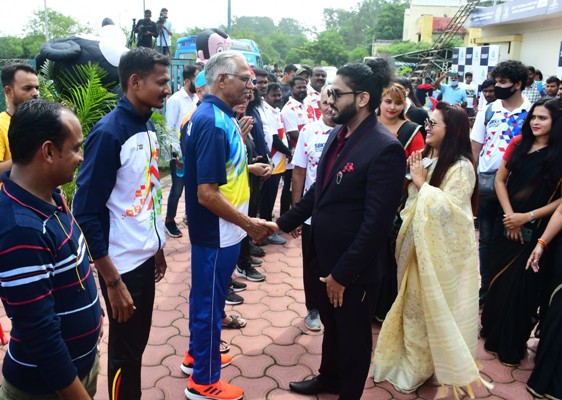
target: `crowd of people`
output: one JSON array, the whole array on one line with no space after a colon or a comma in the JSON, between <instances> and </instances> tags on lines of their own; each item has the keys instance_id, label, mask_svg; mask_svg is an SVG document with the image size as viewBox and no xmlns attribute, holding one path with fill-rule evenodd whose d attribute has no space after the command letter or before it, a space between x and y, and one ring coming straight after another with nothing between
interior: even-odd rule
<instances>
[{"instance_id":1,"label":"crowd of people","mask_svg":"<svg viewBox=\"0 0 562 400\"><path fill-rule=\"evenodd\" d=\"M329 85L324 68L288 65L279 79L263 69L250 67L241 53L226 51L184 68L182 89L171 95L168 55L142 45L122 55L118 70L124 95L113 110L97 123L84 142L78 118L65 106L39 98L37 72L26 64L12 64L1 70L7 109L0 116L0 204L6 219L0 230L0 297L12 323L11 340L3 362L0 399L94 398L99 368L98 344L105 313L109 321L107 373L109 399L141 399L141 360L150 332L156 283L164 277L166 235L175 240L183 234L175 220L181 195L185 193L186 221L191 247L191 287L189 297L189 339L180 368L188 377L184 395L189 399L242 399L244 389L221 379L221 369L233 361L221 336L222 329L242 329L249 322L241 316L225 314L225 304L241 304L246 283L267 280L258 269L269 245L284 245L283 231L301 239L307 329L324 332L319 375L289 385L292 391L303 394L335 393L343 400L360 400L372 361L375 382L389 381L399 392L413 393L433 375L440 384L473 397L472 385L482 383L476 353L479 334L486 349L507 366L517 366L526 355L526 343L533 332L540 340L528 390L534 395L561 398L559 341L562 244L558 234L562 227L562 104L557 77L534 81L538 71L517 61L501 61L479 88L471 87L471 75L449 72L414 87L409 79L396 77L386 59L344 65ZM173 145L170 162L171 186L165 218L162 214L162 192L158 162L160 144L149 116L163 105ZM76 193L70 209L57 187L72 180L79 164ZM373 318L383 322L375 350L372 343ZM103 311L91 266L95 267L107 309ZM280 197L279 216L273 216L276 198ZM479 234L476 243L475 216Z\"/></svg>"}]
</instances>

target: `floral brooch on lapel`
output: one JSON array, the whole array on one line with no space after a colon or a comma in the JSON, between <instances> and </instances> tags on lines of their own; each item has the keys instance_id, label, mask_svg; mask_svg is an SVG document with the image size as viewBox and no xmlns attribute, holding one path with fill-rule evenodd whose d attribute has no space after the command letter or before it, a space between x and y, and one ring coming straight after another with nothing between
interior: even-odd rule
<instances>
[{"instance_id":1,"label":"floral brooch on lapel","mask_svg":"<svg viewBox=\"0 0 562 400\"><path fill-rule=\"evenodd\" d=\"M339 185L343 177L344 173L349 173L354 172L354 166L353 162L347 162L344 167L337 173L336 178L336 183Z\"/></svg>"}]
</instances>

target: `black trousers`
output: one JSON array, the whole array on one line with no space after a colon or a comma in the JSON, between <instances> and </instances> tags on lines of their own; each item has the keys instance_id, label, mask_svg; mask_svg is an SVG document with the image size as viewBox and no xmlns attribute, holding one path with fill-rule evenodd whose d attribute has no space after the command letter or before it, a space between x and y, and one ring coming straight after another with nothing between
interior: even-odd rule
<instances>
[{"instance_id":1,"label":"black trousers","mask_svg":"<svg viewBox=\"0 0 562 400\"><path fill-rule=\"evenodd\" d=\"M251 255L250 250L250 238L251 237L247 236L242 239L242 240L240 244L240 254L238 258L237 265L240 269L245 270L251 266L250 259Z\"/></svg>"},{"instance_id":2,"label":"black trousers","mask_svg":"<svg viewBox=\"0 0 562 400\"><path fill-rule=\"evenodd\" d=\"M259 207L260 218L270 221L272 220L272 214L277 196L279 187L279 184L282 174L280 173L271 176L268 180L264 181L261 190L261 194L260 198Z\"/></svg>"},{"instance_id":3,"label":"black trousers","mask_svg":"<svg viewBox=\"0 0 562 400\"><path fill-rule=\"evenodd\" d=\"M287 169L283 175L283 187L281 196L280 213L282 215L290 209L292 204L292 177L293 169Z\"/></svg>"},{"instance_id":4,"label":"black trousers","mask_svg":"<svg viewBox=\"0 0 562 400\"><path fill-rule=\"evenodd\" d=\"M324 333L322 345L322 355L319 379L328 387L339 391L339 400L360 400L364 389L372 357L371 298L376 288L375 286L348 286L344 293L343 306L335 308L330 304L326 291L325 285L323 285L323 292L319 297L319 308L321 320L324 326Z\"/></svg>"},{"instance_id":5,"label":"black trousers","mask_svg":"<svg viewBox=\"0 0 562 400\"><path fill-rule=\"evenodd\" d=\"M109 322L108 353L108 388L110 400L141 400L141 374L142 356L148 341L151 325L154 299L155 295L155 258L151 257L137 268L120 276L126 285L132 297L136 309L132 317L124 323L119 323L113 317L106 286L102 278L100 277L100 287L106 303Z\"/></svg>"},{"instance_id":6,"label":"black trousers","mask_svg":"<svg viewBox=\"0 0 562 400\"><path fill-rule=\"evenodd\" d=\"M248 217L256 217L259 209L261 186L263 182L262 178L249 173L250 198L249 200Z\"/></svg>"},{"instance_id":7,"label":"black trousers","mask_svg":"<svg viewBox=\"0 0 562 400\"><path fill-rule=\"evenodd\" d=\"M311 232L311 226L307 224L302 224L302 247L303 269L303 279L305 298L305 304L308 311L315 309L319 310L318 301L318 297L322 294L321 290L326 288L319 280L318 273L315 267L316 264L310 261Z\"/></svg>"}]
</instances>

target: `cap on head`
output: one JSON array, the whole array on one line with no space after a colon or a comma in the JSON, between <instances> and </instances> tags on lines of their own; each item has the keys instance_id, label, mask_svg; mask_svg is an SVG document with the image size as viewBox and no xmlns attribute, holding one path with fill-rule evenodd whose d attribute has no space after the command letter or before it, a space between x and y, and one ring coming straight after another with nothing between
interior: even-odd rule
<instances>
[{"instance_id":1,"label":"cap on head","mask_svg":"<svg viewBox=\"0 0 562 400\"><path fill-rule=\"evenodd\" d=\"M305 72L309 74L309 76L312 75L312 70L309 68L300 66L302 67L298 68L295 74L297 76Z\"/></svg>"},{"instance_id":2,"label":"cap on head","mask_svg":"<svg viewBox=\"0 0 562 400\"><path fill-rule=\"evenodd\" d=\"M205 71L202 71L196 76L195 81L195 87L198 88L202 87L206 85L207 85L205 74Z\"/></svg>"}]
</instances>

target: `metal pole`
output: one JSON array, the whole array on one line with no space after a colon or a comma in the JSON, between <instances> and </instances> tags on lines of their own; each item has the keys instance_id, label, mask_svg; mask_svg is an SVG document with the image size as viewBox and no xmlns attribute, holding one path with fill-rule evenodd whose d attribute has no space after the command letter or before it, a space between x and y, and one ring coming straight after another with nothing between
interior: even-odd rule
<instances>
[{"instance_id":1,"label":"metal pole","mask_svg":"<svg viewBox=\"0 0 562 400\"><path fill-rule=\"evenodd\" d=\"M228 17L227 15L228 20L227 27L228 35L231 36L231 0L228 0Z\"/></svg>"},{"instance_id":2,"label":"metal pole","mask_svg":"<svg viewBox=\"0 0 562 400\"><path fill-rule=\"evenodd\" d=\"M48 21L48 15L47 2L48 1L44 0L44 15L45 33L45 37L47 41L50 39Z\"/></svg>"}]
</instances>

